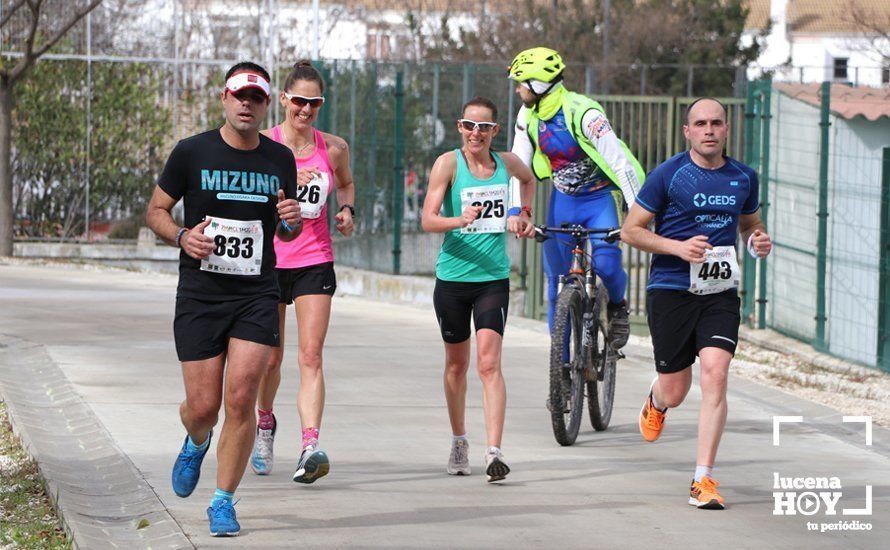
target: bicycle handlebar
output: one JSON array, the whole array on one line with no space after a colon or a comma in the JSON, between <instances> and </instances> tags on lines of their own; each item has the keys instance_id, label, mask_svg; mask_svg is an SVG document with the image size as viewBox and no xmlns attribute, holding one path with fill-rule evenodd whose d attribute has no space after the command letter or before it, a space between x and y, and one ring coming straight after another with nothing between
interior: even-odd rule
<instances>
[{"instance_id":1,"label":"bicycle handlebar","mask_svg":"<svg viewBox=\"0 0 890 550\"><path fill-rule=\"evenodd\" d=\"M541 226L535 226L535 240L542 243L550 237L548 233L568 234L578 239L598 234L605 235L602 240L608 243L614 243L620 239L620 228L588 228L578 225L571 225L565 224L561 227Z\"/></svg>"}]
</instances>

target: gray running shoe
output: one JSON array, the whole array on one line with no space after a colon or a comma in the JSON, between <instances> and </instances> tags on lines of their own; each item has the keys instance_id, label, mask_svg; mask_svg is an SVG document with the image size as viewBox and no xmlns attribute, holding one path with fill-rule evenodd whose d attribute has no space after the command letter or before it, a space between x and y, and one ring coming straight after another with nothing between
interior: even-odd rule
<instances>
[{"instance_id":1,"label":"gray running shoe","mask_svg":"<svg viewBox=\"0 0 890 550\"><path fill-rule=\"evenodd\" d=\"M487 482L493 482L503 480L509 474L510 469L505 462L503 454L497 447L490 447L485 455Z\"/></svg>"},{"instance_id":2,"label":"gray running shoe","mask_svg":"<svg viewBox=\"0 0 890 550\"><path fill-rule=\"evenodd\" d=\"M325 452L310 445L303 450L298 466L293 476L293 481L298 483L311 484L316 480L328 474L330 467L329 459Z\"/></svg>"},{"instance_id":3,"label":"gray running shoe","mask_svg":"<svg viewBox=\"0 0 890 550\"><path fill-rule=\"evenodd\" d=\"M269 430L257 429L254 446L250 461L253 471L258 475L267 475L271 473L273 466L274 459L273 454L273 447L276 428L278 426L273 426L273 429Z\"/></svg>"},{"instance_id":4,"label":"gray running shoe","mask_svg":"<svg viewBox=\"0 0 890 550\"><path fill-rule=\"evenodd\" d=\"M451 451L446 471L449 475L471 475L471 469L469 464L468 453L469 444L465 438L453 438Z\"/></svg>"}]
</instances>

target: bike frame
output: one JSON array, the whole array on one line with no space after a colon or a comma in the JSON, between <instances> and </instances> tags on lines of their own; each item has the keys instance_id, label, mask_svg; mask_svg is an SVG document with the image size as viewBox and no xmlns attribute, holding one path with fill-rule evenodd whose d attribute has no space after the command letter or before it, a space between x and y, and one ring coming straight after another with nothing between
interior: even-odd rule
<instances>
[{"instance_id":1,"label":"bike frame","mask_svg":"<svg viewBox=\"0 0 890 550\"><path fill-rule=\"evenodd\" d=\"M608 243L613 243L618 240L620 233L620 228L588 228L578 225L564 225L560 227L536 226L536 239L542 242L549 238L548 234L569 234L574 241L572 252L572 264L568 274L559 274L557 295L561 292L568 281L583 289L583 325L585 329L582 334L582 363L587 370L593 367L594 358L590 352L595 352L590 344L591 335L589 329L592 323L593 305L598 290L599 282L595 272L595 259L591 253L589 260L585 248L586 244L592 235L604 235L603 240ZM596 369L597 379L602 380L604 373ZM604 310L600 315L605 315Z\"/></svg>"}]
</instances>

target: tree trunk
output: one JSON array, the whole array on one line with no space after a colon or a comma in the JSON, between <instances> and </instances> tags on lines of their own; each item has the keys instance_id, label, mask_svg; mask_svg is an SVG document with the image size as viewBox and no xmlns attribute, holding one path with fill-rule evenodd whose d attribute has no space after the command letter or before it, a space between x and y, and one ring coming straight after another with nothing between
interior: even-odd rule
<instances>
[{"instance_id":1,"label":"tree trunk","mask_svg":"<svg viewBox=\"0 0 890 550\"><path fill-rule=\"evenodd\" d=\"M13 256L14 220L11 163L12 101L11 89L6 79L0 79L0 256Z\"/></svg>"}]
</instances>

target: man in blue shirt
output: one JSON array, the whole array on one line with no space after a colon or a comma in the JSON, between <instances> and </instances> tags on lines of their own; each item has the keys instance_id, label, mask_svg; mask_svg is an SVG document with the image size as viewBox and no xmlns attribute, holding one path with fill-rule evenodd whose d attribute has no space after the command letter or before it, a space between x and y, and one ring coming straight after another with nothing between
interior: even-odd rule
<instances>
[{"instance_id":1,"label":"man in blue shirt","mask_svg":"<svg viewBox=\"0 0 890 550\"><path fill-rule=\"evenodd\" d=\"M649 174L622 229L622 239L634 247L654 254L647 289L647 308L657 373L640 415L640 432L647 441L655 441L661 433L667 410L683 402L692 384L692 365L697 354L700 359L702 396L695 475L690 488L689 504L708 509L723 509L724 501L711 474L727 414L726 391L729 365L735 351L740 320L738 295L739 271L735 245L739 232L753 256L762 258L769 254L772 245L759 214L759 186L756 172L724 154L728 126L726 108L717 99L701 98L688 107L684 135L691 145L690 150L668 159ZM654 232L647 228L654 219Z\"/></svg>"}]
</instances>

